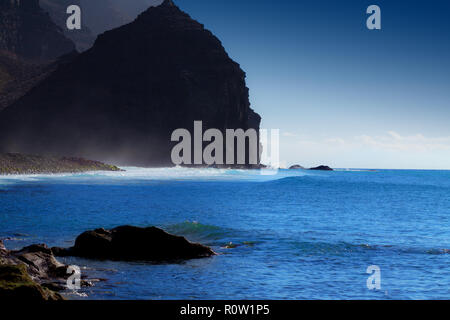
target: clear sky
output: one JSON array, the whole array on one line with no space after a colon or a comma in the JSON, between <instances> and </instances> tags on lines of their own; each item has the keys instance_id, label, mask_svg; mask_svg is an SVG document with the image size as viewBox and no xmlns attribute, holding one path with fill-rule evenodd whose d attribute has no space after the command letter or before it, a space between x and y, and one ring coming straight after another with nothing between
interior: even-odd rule
<instances>
[{"instance_id":1,"label":"clear sky","mask_svg":"<svg viewBox=\"0 0 450 320\"><path fill-rule=\"evenodd\" d=\"M252 107L263 117L262 127L267 129L280 128L281 161L287 165L296 163L306 166L325 164L339 168L403 168L450 169L450 0L421 1L391 0L387 1L281 0L174 0L180 8L202 23L220 39L229 54L246 72ZM366 28L367 6L375 4L381 8L382 30L371 31Z\"/></svg>"}]
</instances>

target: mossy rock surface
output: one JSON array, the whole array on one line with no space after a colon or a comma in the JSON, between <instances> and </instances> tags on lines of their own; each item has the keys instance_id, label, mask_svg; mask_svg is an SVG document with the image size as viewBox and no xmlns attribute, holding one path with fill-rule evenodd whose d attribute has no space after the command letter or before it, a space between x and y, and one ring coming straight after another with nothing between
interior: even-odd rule
<instances>
[{"instance_id":1,"label":"mossy rock surface","mask_svg":"<svg viewBox=\"0 0 450 320\"><path fill-rule=\"evenodd\" d=\"M63 297L59 294L44 287L33 281L28 274L25 265L0 265L0 300L12 300L19 301L17 300L36 301L63 300Z\"/></svg>"}]
</instances>

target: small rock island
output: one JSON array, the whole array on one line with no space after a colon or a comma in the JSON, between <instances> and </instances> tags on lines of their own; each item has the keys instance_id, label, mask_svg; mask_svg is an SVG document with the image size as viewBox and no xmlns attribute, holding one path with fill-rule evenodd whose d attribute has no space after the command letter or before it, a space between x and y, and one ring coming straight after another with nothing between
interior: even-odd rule
<instances>
[{"instance_id":1,"label":"small rock island","mask_svg":"<svg viewBox=\"0 0 450 320\"><path fill-rule=\"evenodd\" d=\"M322 165L320 165L320 166L312 168L308 169L310 170L321 171L334 171L333 169L328 166Z\"/></svg>"},{"instance_id":2,"label":"small rock island","mask_svg":"<svg viewBox=\"0 0 450 320\"><path fill-rule=\"evenodd\" d=\"M289 167L289 170L292 170L305 169L303 166L297 164L295 165L291 165L293 166Z\"/></svg>"},{"instance_id":3,"label":"small rock island","mask_svg":"<svg viewBox=\"0 0 450 320\"><path fill-rule=\"evenodd\" d=\"M314 167L307 169L304 167L300 165L296 164L297 165L291 165L293 166L289 167L289 170L305 170L322 171L335 171L330 167L325 165L321 165L317 167Z\"/></svg>"}]
</instances>

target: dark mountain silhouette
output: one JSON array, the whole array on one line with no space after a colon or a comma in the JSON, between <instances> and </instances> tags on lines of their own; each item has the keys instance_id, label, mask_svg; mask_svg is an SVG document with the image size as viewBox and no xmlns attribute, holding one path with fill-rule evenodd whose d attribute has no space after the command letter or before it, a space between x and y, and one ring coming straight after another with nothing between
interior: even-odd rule
<instances>
[{"instance_id":1,"label":"dark mountain silhouette","mask_svg":"<svg viewBox=\"0 0 450 320\"><path fill-rule=\"evenodd\" d=\"M7 51L0 51L0 111L24 95L33 87L56 69L57 63L58 62L46 63L45 64L32 62L18 57L18 56Z\"/></svg>"},{"instance_id":2,"label":"dark mountain silhouette","mask_svg":"<svg viewBox=\"0 0 450 320\"><path fill-rule=\"evenodd\" d=\"M82 52L90 48L93 44L95 40L95 37L86 22L86 11L82 5L80 0L40 0L40 5L44 11L49 13L50 17L54 21L56 25L60 27L66 37L74 42L78 51ZM72 30L67 29L66 24L68 16L67 9L71 5L78 5L81 9L81 30L76 29ZM106 17L107 12L97 12L98 15L102 15ZM93 2L100 2L103 0L96 0Z\"/></svg>"},{"instance_id":3,"label":"dark mountain silhouette","mask_svg":"<svg viewBox=\"0 0 450 320\"><path fill-rule=\"evenodd\" d=\"M45 11L49 13L52 19L63 31L65 36L70 39L76 44L77 50L81 52L90 48L93 44L97 35L131 22L137 17L137 15L145 10L150 6L155 6L161 4L162 0L133 0L131 1L119 0L40 0L40 5ZM82 28L79 30L67 30L66 25L67 15L66 10L69 5L78 5L81 9L82 21Z\"/></svg>"},{"instance_id":4,"label":"dark mountain silhouette","mask_svg":"<svg viewBox=\"0 0 450 320\"><path fill-rule=\"evenodd\" d=\"M26 59L41 60L51 60L70 52L75 49L73 42L66 38L60 28L56 26L47 13L42 10L39 5L39 0L28 0L24 1L18 0L0 0L0 50L8 51Z\"/></svg>"},{"instance_id":5,"label":"dark mountain silhouette","mask_svg":"<svg viewBox=\"0 0 450 320\"><path fill-rule=\"evenodd\" d=\"M104 32L131 22L142 12L151 6L156 6L162 3L162 0L134 0L130 1L122 0L80 0L84 20L86 24L92 31L95 36ZM50 0L53 1L60 1L58 0Z\"/></svg>"},{"instance_id":6,"label":"dark mountain silhouette","mask_svg":"<svg viewBox=\"0 0 450 320\"><path fill-rule=\"evenodd\" d=\"M56 68L55 58L75 50L72 42L64 37L60 28L56 26L45 12L40 9L38 0L28 0L24 1L12 0L0 0L0 110L11 104L26 93Z\"/></svg>"},{"instance_id":7,"label":"dark mountain silhouette","mask_svg":"<svg viewBox=\"0 0 450 320\"><path fill-rule=\"evenodd\" d=\"M91 49L74 57L72 61L60 64L57 70L21 99L0 113L0 149L5 152L16 152L76 156L128 165L165 166L172 164L170 155L173 144L169 140L174 129L185 128L191 131L195 120L203 120L203 129L250 128L259 129L260 118L250 107L244 72L236 62L232 61L217 38L201 24L193 20L170 1L166 0L161 6L148 8L134 22L100 35Z\"/></svg>"}]
</instances>

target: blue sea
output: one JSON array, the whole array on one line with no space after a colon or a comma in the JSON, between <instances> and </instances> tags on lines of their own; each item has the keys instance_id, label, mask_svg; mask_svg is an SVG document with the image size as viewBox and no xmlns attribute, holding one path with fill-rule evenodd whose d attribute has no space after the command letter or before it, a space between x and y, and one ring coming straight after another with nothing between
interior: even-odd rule
<instances>
[{"instance_id":1,"label":"blue sea","mask_svg":"<svg viewBox=\"0 0 450 320\"><path fill-rule=\"evenodd\" d=\"M343 170L332 172L319 172L300 170L281 170L274 175L261 175L259 171L178 168L164 169L125 168L127 172L97 172L81 174L0 177L0 238L7 238L6 246L12 249L35 243L45 243L50 246L72 246L76 236L86 230L100 227L109 228L121 225L158 226L170 232L212 247L219 254L211 258L187 261L179 264L159 264L99 261L75 258L62 258L63 262L80 266L84 277L104 279L93 286L65 294L72 299L450 299L450 171L365 170ZM380 267L380 289L368 290L366 269L373 265Z\"/></svg>"}]
</instances>

